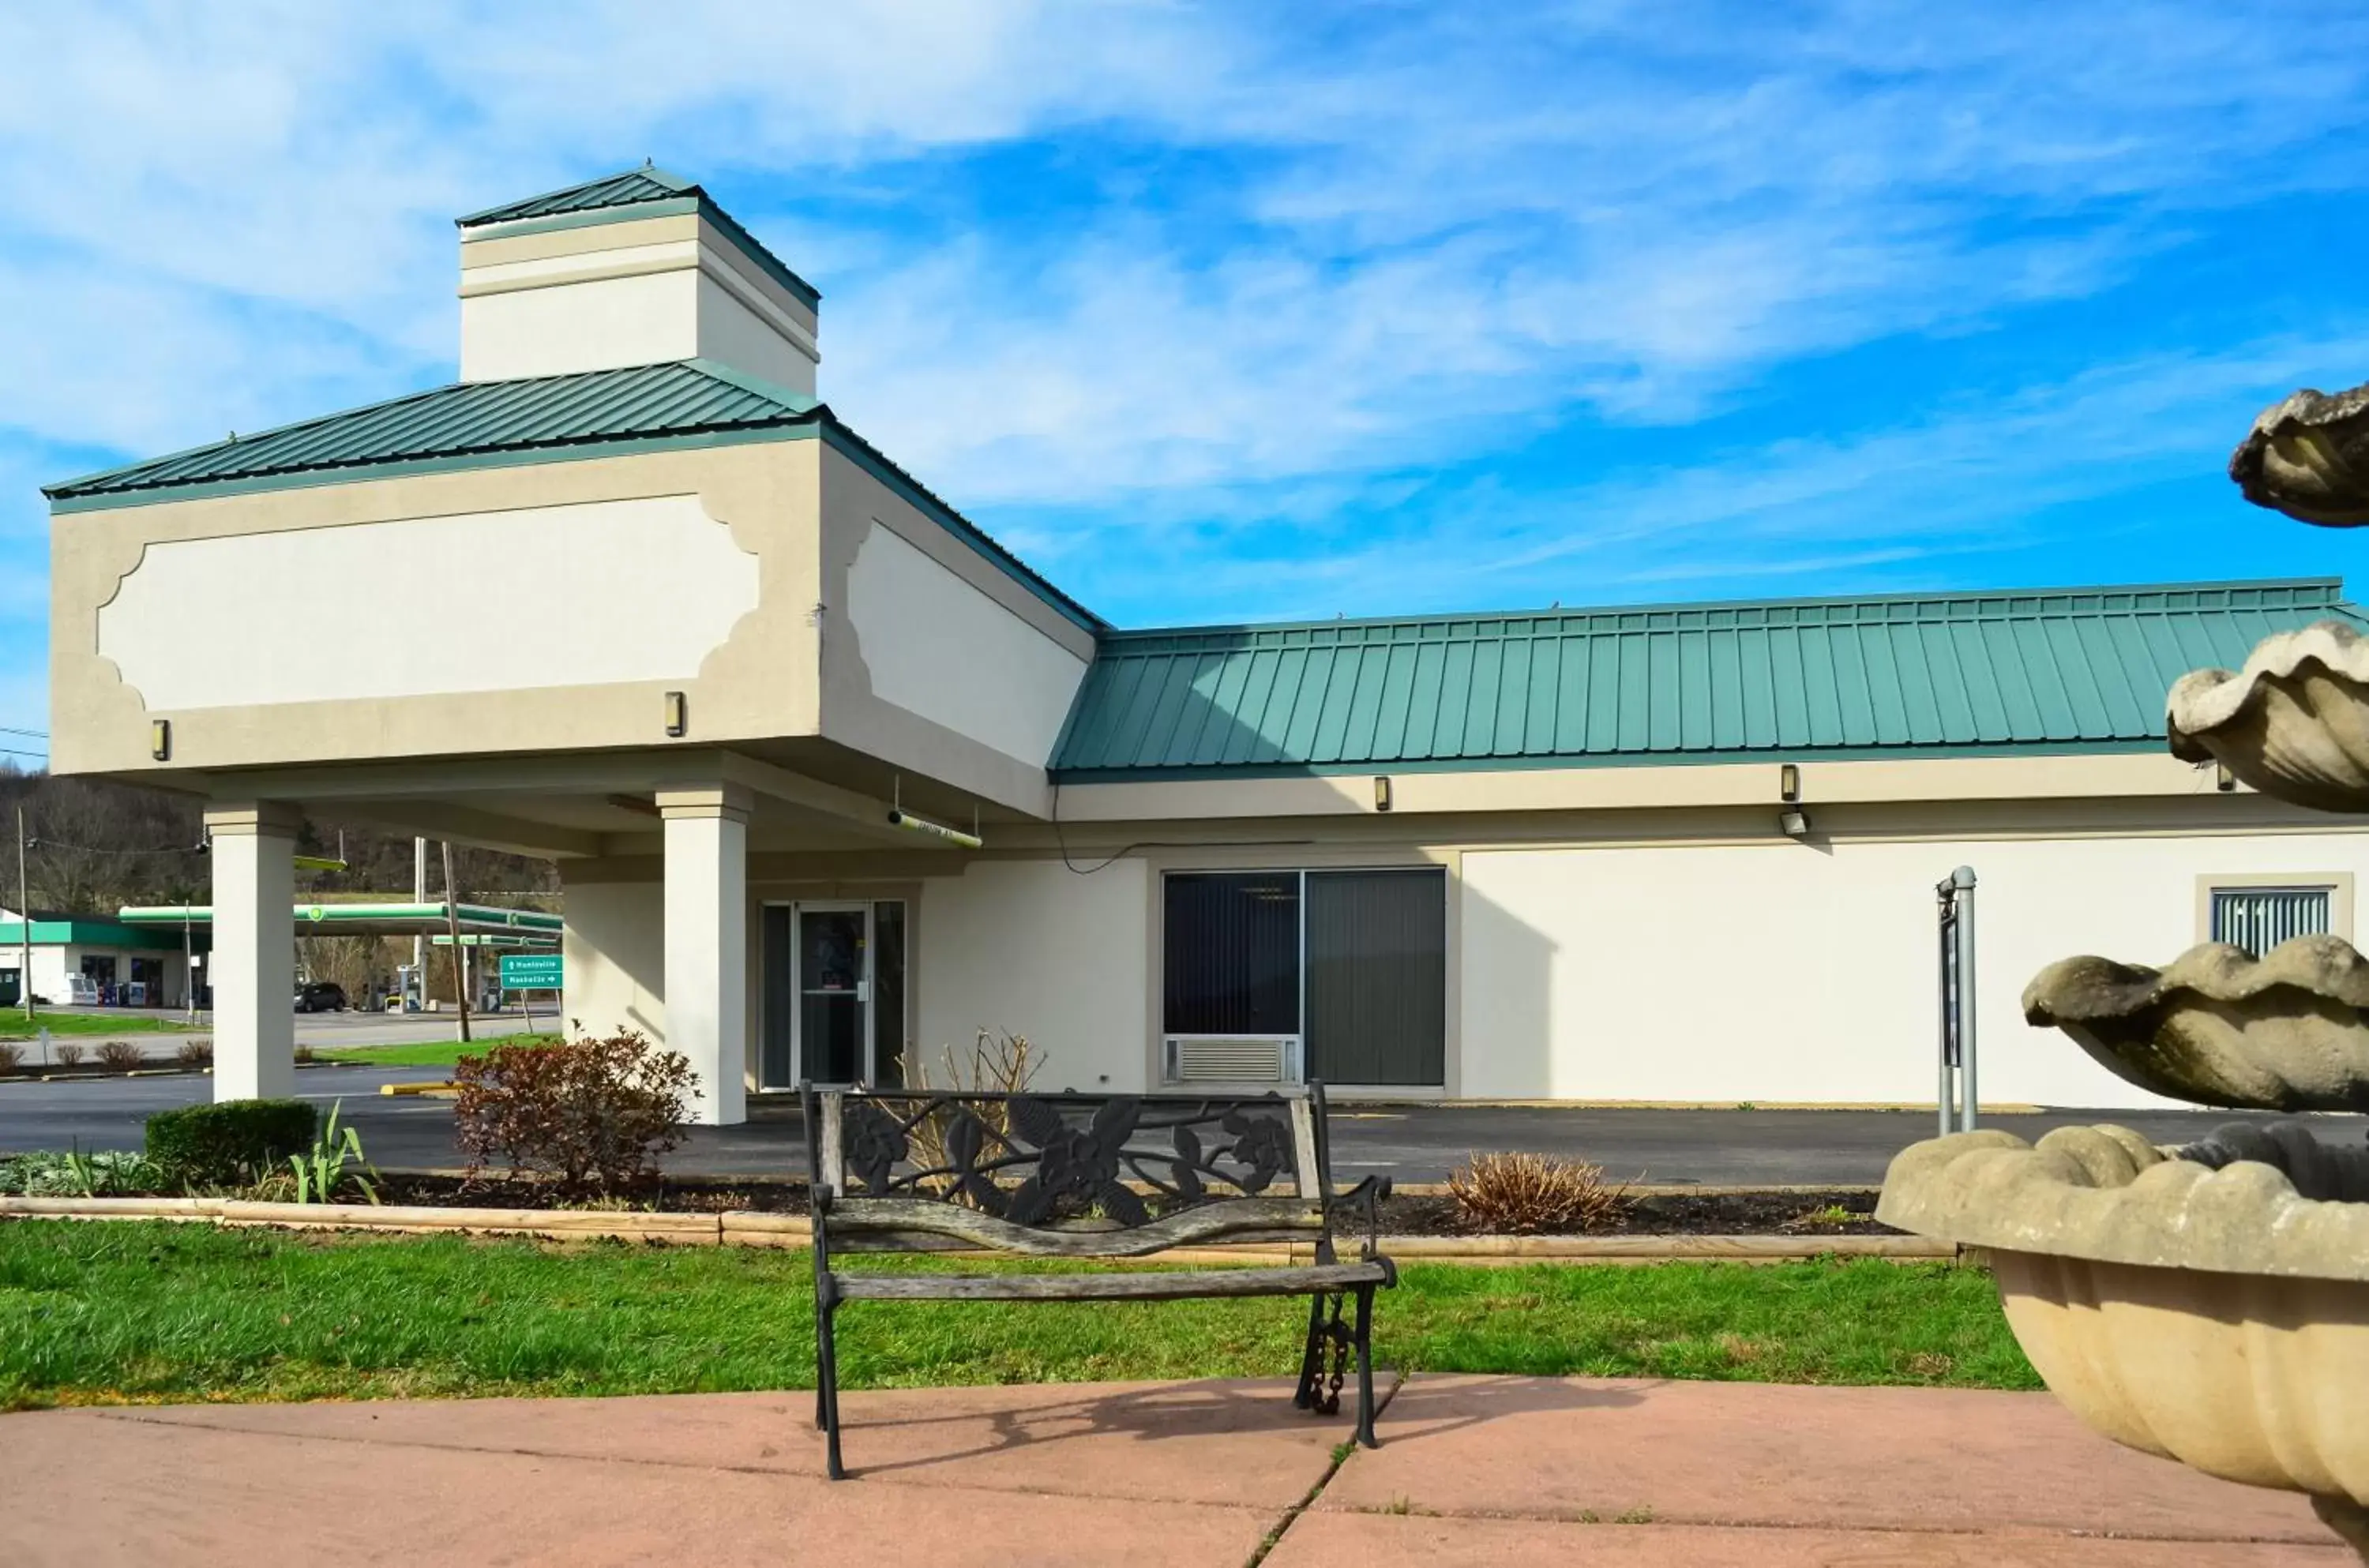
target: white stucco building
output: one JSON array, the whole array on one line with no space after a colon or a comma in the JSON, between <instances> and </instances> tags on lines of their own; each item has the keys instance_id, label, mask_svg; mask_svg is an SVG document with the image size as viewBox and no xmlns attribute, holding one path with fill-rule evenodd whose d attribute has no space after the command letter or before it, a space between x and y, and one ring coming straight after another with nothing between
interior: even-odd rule
<instances>
[{"instance_id":1,"label":"white stucco building","mask_svg":"<svg viewBox=\"0 0 2369 1568\"><path fill-rule=\"evenodd\" d=\"M2174 762L2160 742L2163 692L2187 668L2237 661L2260 635L2321 618L2360 619L2332 580L2123 588L1117 631L1015 559L816 401L819 296L693 186L647 168L477 214L460 225L461 379L453 384L52 486L54 766L204 795L213 838L218 1093L280 1092L290 1084L290 837L301 808L555 858L566 884L566 1013L587 1029L645 1028L693 1061L707 1120L739 1120L746 1094L816 1079L881 1078L983 1027L1027 1034L1049 1059L1044 1082L1086 1089L1310 1076L1388 1095L1717 1102L1928 1102L1933 1094L1934 883L1962 863L1979 873L1986 1097L2087 1106L2148 1101L2017 1014L2020 987L2046 960L2081 950L2160 962L2214 931L2271 917L2352 933L2352 891L2369 838ZM542 608L534 637L511 636L443 586L458 560L505 561ZM898 811L977 835L976 849L891 822Z\"/></svg>"}]
</instances>

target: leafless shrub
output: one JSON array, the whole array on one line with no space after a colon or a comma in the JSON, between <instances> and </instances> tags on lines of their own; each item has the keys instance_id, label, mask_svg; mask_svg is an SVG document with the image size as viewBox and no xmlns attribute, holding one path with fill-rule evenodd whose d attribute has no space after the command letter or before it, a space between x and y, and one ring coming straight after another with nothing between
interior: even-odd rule
<instances>
[{"instance_id":1,"label":"leafless shrub","mask_svg":"<svg viewBox=\"0 0 2369 1568\"><path fill-rule=\"evenodd\" d=\"M192 1070L209 1068L212 1065L214 1054L213 1042L209 1038L197 1038L184 1041L177 1048L176 1060L182 1067Z\"/></svg>"},{"instance_id":2,"label":"leafless shrub","mask_svg":"<svg viewBox=\"0 0 2369 1568\"><path fill-rule=\"evenodd\" d=\"M1024 1093L1041 1067L1026 1036L978 1029L968 1059L958 1058L951 1045L944 1048L939 1072L934 1075L925 1062L906 1063L906 1086L916 1091L965 1094L1015 1094ZM944 1139L953 1114L942 1109L923 1118L909 1134L910 1159L921 1169L950 1165ZM1003 1102L989 1100L972 1108L990 1130L1000 1136L1009 1132L1008 1112ZM942 1195L953 1188L953 1177L941 1177L924 1185Z\"/></svg>"},{"instance_id":3,"label":"leafless shrub","mask_svg":"<svg viewBox=\"0 0 2369 1568\"><path fill-rule=\"evenodd\" d=\"M68 1040L55 1042L53 1048L58 1065L70 1069L78 1067L86 1058L86 1050L82 1043Z\"/></svg>"},{"instance_id":4,"label":"leafless shrub","mask_svg":"<svg viewBox=\"0 0 2369 1568\"><path fill-rule=\"evenodd\" d=\"M1448 1186L1461 1221L1471 1230L1494 1233L1588 1230L1611 1228L1629 1205L1628 1185L1608 1184L1602 1167L1535 1152L1475 1153L1450 1174Z\"/></svg>"},{"instance_id":5,"label":"leafless shrub","mask_svg":"<svg viewBox=\"0 0 2369 1568\"><path fill-rule=\"evenodd\" d=\"M99 1044L97 1054L99 1064L110 1070L124 1071L135 1070L144 1066L146 1058L143 1048L136 1043L129 1040L109 1040Z\"/></svg>"},{"instance_id":6,"label":"leafless shrub","mask_svg":"<svg viewBox=\"0 0 2369 1568\"><path fill-rule=\"evenodd\" d=\"M482 1056L463 1056L456 1065L455 1136L474 1176L495 1162L506 1162L512 1178L530 1173L552 1178L570 1195L609 1191L657 1173L655 1156L679 1147L689 1102L699 1097L690 1063L681 1053L664 1049L635 1031L626 1030L609 1036L524 1045L497 1045Z\"/></svg>"},{"instance_id":7,"label":"leafless shrub","mask_svg":"<svg viewBox=\"0 0 2369 1568\"><path fill-rule=\"evenodd\" d=\"M293 1047L293 1060L300 1064L308 1064L316 1060L316 1054L312 1045L299 1044Z\"/></svg>"},{"instance_id":8,"label":"leafless shrub","mask_svg":"<svg viewBox=\"0 0 2369 1568\"><path fill-rule=\"evenodd\" d=\"M0 1041L0 1072L13 1072L22 1065L24 1058L24 1048L15 1042Z\"/></svg>"}]
</instances>

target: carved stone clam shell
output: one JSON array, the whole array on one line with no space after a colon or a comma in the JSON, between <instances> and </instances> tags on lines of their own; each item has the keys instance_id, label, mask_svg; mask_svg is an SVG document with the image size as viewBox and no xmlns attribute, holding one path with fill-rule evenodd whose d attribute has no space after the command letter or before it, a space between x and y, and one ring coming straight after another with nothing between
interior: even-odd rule
<instances>
[{"instance_id":1,"label":"carved stone clam shell","mask_svg":"<svg viewBox=\"0 0 2369 1568\"><path fill-rule=\"evenodd\" d=\"M2028 1023L2059 1028L2108 1070L2141 1087L2190 1103L2286 1111L2369 1109L2369 964L2350 944L2330 935L2292 939L2258 961L2235 946L2214 944L2194 947L2161 971L2089 956L2061 960L2043 969L2021 998Z\"/></svg>"},{"instance_id":2,"label":"carved stone clam shell","mask_svg":"<svg viewBox=\"0 0 2369 1568\"><path fill-rule=\"evenodd\" d=\"M2300 390L2264 411L2230 458L2229 472L2247 499L2306 522L2327 526L2369 525L2369 385L2331 395L2309 389Z\"/></svg>"},{"instance_id":3,"label":"carved stone clam shell","mask_svg":"<svg viewBox=\"0 0 2369 1568\"><path fill-rule=\"evenodd\" d=\"M2171 686L2167 702L2167 732L2173 755L2194 763L2215 760L2253 788L2277 798L2329 811L2369 812L2369 642L2350 625L2330 621L2268 637L2256 646L2242 670L2203 670L2183 675Z\"/></svg>"},{"instance_id":4,"label":"carved stone clam shell","mask_svg":"<svg viewBox=\"0 0 2369 1568\"><path fill-rule=\"evenodd\" d=\"M2050 1390L2087 1425L2115 1440L2233 1481L2310 1493L2321 1517L2361 1550L2369 1539L2369 1204L2307 1199L2275 1165L2247 1158L2220 1167L2167 1156L2129 1128L2060 1128L2034 1145L1990 1129L1918 1142L1894 1159L1876 1213L1880 1220L1917 1233L1986 1249L2010 1327ZM2369 1151L2340 1150L2330 1159L2369 1163Z\"/></svg>"}]
</instances>

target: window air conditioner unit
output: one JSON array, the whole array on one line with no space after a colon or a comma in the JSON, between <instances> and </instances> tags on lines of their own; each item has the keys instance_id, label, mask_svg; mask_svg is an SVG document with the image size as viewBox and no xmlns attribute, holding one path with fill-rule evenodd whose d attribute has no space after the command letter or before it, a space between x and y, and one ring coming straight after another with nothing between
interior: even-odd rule
<instances>
[{"instance_id":1,"label":"window air conditioner unit","mask_svg":"<svg viewBox=\"0 0 2369 1568\"><path fill-rule=\"evenodd\" d=\"M1227 1083L1297 1083L1303 1081L1301 1041L1298 1036L1170 1036L1165 1038L1164 1078L1171 1083L1220 1082Z\"/></svg>"}]
</instances>

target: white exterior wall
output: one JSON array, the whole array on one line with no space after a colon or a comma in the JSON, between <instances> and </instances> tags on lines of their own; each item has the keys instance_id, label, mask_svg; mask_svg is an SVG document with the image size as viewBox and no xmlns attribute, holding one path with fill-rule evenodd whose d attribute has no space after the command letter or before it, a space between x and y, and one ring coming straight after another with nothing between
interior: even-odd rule
<instances>
[{"instance_id":1,"label":"white exterior wall","mask_svg":"<svg viewBox=\"0 0 2369 1568\"><path fill-rule=\"evenodd\" d=\"M1467 1097L1785 1102L1928 1102L1936 1096L1937 951L1935 884L1962 863L1977 871L1978 1091L1985 1101L2108 1108L2169 1104L2107 1072L2062 1035L2024 1024L2021 988L2049 961L2083 953L2159 967L2195 943L2199 874L2355 874L2369 870L2369 838L2333 833L1474 851L1462 856L1461 1092Z\"/></svg>"},{"instance_id":2,"label":"white exterior wall","mask_svg":"<svg viewBox=\"0 0 2369 1568\"><path fill-rule=\"evenodd\" d=\"M663 885L654 881L620 883L566 883L563 940L563 1012L570 1035L579 1032L603 1036L631 1028L662 1043L665 1037L663 967L665 951Z\"/></svg>"},{"instance_id":3,"label":"white exterior wall","mask_svg":"<svg viewBox=\"0 0 2369 1568\"><path fill-rule=\"evenodd\" d=\"M890 529L876 522L865 534L848 576L848 612L859 637L874 695L1036 768L1048 758L1088 664Z\"/></svg>"},{"instance_id":4,"label":"white exterior wall","mask_svg":"<svg viewBox=\"0 0 2369 1568\"><path fill-rule=\"evenodd\" d=\"M97 649L155 711L403 697L697 677L704 660L760 602L760 566L692 494L153 544L98 616ZM487 635L481 594L451 592L452 573L472 563L489 570L532 562L539 614L533 636Z\"/></svg>"},{"instance_id":5,"label":"white exterior wall","mask_svg":"<svg viewBox=\"0 0 2369 1568\"><path fill-rule=\"evenodd\" d=\"M477 382L559 374L691 359L699 352L699 274L688 269L579 281L464 297L461 302L461 380Z\"/></svg>"},{"instance_id":6,"label":"white exterior wall","mask_svg":"<svg viewBox=\"0 0 2369 1568\"><path fill-rule=\"evenodd\" d=\"M1141 861L1122 860L1092 876L1076 876L1058 861L978 862L959 877L930 879L921 888L913 961L915 1052L934 1064L947 1045L960 1052L981 1028L1026 1036L1045 1064L1036 1082L1044 1089L1141 1091L1148 1087L1148 1017L1153 979L1149 954L1150 872Z\"/></svg>"}]
</instances>

